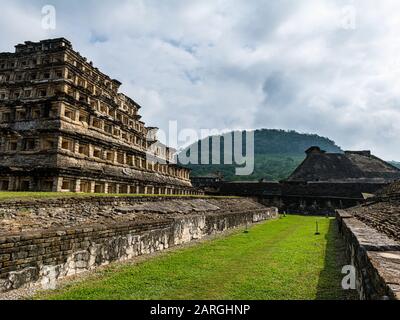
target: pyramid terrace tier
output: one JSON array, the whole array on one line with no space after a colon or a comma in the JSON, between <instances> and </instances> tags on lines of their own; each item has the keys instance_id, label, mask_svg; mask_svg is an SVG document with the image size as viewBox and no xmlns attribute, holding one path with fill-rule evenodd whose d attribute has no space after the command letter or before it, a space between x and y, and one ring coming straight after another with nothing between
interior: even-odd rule
<instances>
[{"instance_id":1,"label":"pyramid terrace tier","mask_svg":"<svg viewBox=\"0 0 400 320\"><path fill-rule=\"evenodd\" d=\"M61 38L17 45L14 53L0 53L0 191L72 191L79 192L187 194L198 193L190 183L189 170L173 164L174 150L157 141L156 133L157 128L146 126L138 112L142 107L132 99L118 91L121 84L118 80L112 79L94 67L92 63L75 51L68 40Z\"/></svg>"}]
</instances>

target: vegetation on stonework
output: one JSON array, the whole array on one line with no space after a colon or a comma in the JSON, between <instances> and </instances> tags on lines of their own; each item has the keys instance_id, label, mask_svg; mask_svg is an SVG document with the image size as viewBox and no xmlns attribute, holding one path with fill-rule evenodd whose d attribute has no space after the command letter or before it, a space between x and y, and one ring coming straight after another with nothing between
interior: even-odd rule
<instances>
[{"instance_id":1,"label":"vegetation on stonework","mask_svg":"<svg viewBox=\"0 0 400 320\"><path fill-rule=\"evenodd\" d=\"M38 199L65 198L69 198L100 197L163 197L167 198L169 197L174 198L178 197L185 198L238 198L234 196L214 196L192 195L184 195L146 194L111 194L89 193L83 193L61 192L0 192L0 201L5 200L21 200Z\"/></svg>"},{"instance_id":2,"label":"vegetation on stonework","mask_svg":"<svg viewBox=\"0 0 400 320\"><path fill-rule=\"evenodd\" d=\"M227 181L248 180L256 180L265 179L274 181L278 181L287 178L305 158L305 150L312 146L318 146L325 151L335 153L340 153L343 151L330 139L313 134L304 134L293 131L276 130L268 129L262 129L254 131L254 137L255 169L252 175L243 177L235 175L235 171L236 165L226 164L214 165L210 164L192 164L185 166L192 170L192 176L201 176L217 172L221 173ZM212 163L212 159L218 159L219 157L211 152L212 138L208 137L192 145L198 147L198 163L202 160L201 146L205 141L210 147L210 152L209 163ZM225 156L224 143L224 134L220 140L220 156L222 160ZM245 132L242 132L242 150L246 151L246 145ZM190 155L190 146L182 152L188 156Z\"/></svg>"},{"instance_id":3,"label":"vegetation on stonework","mask_svg":"<svg viewBox=\"0 0 400 320\"><path fill-rule=\"evenodd\" d=\"M338 235L335 220L319 217L287 216L251 227L248 233L237 231L230 235L214 240L209 240L196 245L167 252L130 264L113 264L83 279L66 284L58 290L40 293L36 298L57 300L130 299L192 299L207 300L233 299L256 300L299 299L304 300L327 299L348 299L355 298L354 292L344 291L341 287L342 276L341 271L343 265L347 264L344 257L344 245ZM315 235L316 222L318 220L320 235Z\"/></svg>"}]
</instances>

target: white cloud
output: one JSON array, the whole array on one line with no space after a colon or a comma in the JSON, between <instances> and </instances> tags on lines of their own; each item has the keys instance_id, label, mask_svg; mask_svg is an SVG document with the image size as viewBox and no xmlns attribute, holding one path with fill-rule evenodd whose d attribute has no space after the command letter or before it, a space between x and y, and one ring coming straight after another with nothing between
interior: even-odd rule
<instances>
[{"instance_id":1,"label":"white cloud","mask_svg":"<svg viewBox=\"0 0 400 320\"><path fill-rule=\"evenodd\" d=\"M50 1L34 0L29 2L18 0L12 1L0 0L2 9L0 51L10 51L15 44L23 41L62 36L70 39L76 49L93 61L100 69L123 82L123 90L143 105L142 113L147 124L165 129L169 120L178 120L181 127L202 128L241 128L262 127L292 129L329 136L346 149L371 149L374 153L387 159L400 159L398 140L400 133L400 77L399 39L400 21L397 16L400 8L400 1L351 0L254 1L234 0L173 0L162 2L154 0L78 1L51 1L57 10L57 29L53 33L40 29L40 9Z\"/></svg>"}]
</instances>

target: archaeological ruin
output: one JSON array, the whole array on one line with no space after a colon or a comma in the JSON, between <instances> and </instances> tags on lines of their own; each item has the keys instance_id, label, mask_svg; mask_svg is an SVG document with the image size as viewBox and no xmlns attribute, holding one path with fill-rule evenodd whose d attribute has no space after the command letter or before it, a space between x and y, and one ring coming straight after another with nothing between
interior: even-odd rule
<instances>
[{"instance_id":1,"label":"archaeological ruin","mask_svg":"<svg viewBox=\"0 0 400 320\"><path fill-rule=\"evenodd\" d=\"M116 261L126 261L138 256L146 255L174 247L233 229L272 219L277 219L278 215L276 208L268 208L252 199L240 198L225 198L163 197L98 197L94 196L84 197L74 197L32 200L27 199L0 201L0 300L1 294L24 286L36 283L45 287L63 278L89 271Z\"/></svg>"},{"instance_id":2,"label":"archaeological ruin","mask_svg":"<svg viewBox=\"0 0 400 320\"><path fill-rule=\"evenodd\" d=\"M121 83L104 74L78 52L74 51L70 42L63 38L26 43L17 45L14 53L0 53L0 132L1 136L0 157L0 191L39 191L101 193L176 194L194 194L199 193L192 187L189 177L189 170L175 164L173 160L174 151L157 141L157 128L146 127L138 113L141 107L138 103L118 91Z\"/></svg>"},{"instance_id":3,"label":"archaeological ruin","mask_svg":"<svg viewBox=\"0 0 400 320\"><path fill-rule=\"evenodd\" d=\"M376 300L400 299L400 182L392 184L378 192L376 196L367 200L364 204L344 210L338 210L336 216L339 226L339 230L345 241L346 245L346 252L349 260L355 268L356 274L356 286L361 299Z\"/></svg>"},{"instance_id":4,"label":"archaeological ruin","mask_svg":"<svg viewBox=\"0 0 400 320\"><path fill-rule=\"evenodd\" d=\"M279 182L266 181L252 182L219 182L214 184L214 193L224 195L255 196L261 199L267 204L279 207L282 212L316 214L335 214L335 209L343 209L358 205L376 194L383 188L400 179L400 170L392 165L373 155L368 151L347 151L343 153L328 153L317 147L310 147L306 152L306 158L288 178Z\"/></svg>"},{"instance_id":5,"label":"archaeological ruin","mask_svg":"<svg viewBox=\"0 0 400 320\"><path fill-rule=\"evenodd\" d=\"M18 289L39 286L44 289L53 289L59 281L112 263L158 252L240 228L248 235L248 226L269 220L285 218L286 214L336 215L336 220L348 261L356 270L356 289L361 299L400 299L400 170L366 151L347 151L343 153L328 153L315 146L306 150L306 158L288 178L282 181L254 181L228 182L218 173L191 179L190 170L175 164L174 151L157 140L157 127L146 127L139 114L140 105L119 91L121 83L99 71L92 63L75 51L68 40L59 38L16 45L15 53L0 53L0 191L26 191L104 193L109 195L71 195L54 197L2 199L0 205L0 296ZM206 193L213 196L201 197L183 197L178 195L202 195ZM315 237L314 225L310 226L310 236Z\"/></svg>"},{"instance_id":6,"label":"archaeological ruin","mask_svg":"<svg viewBox=\"0 0 400 320\"><path fill-rule=\"evenodd\" d=\"M400 170L390 164L375 156L369 151L346 151L343 153L328 153L322 150L318 147L310 147L306 152L306 159L287 179L282 182L285 199L284 209L293 212L305 211L318 213L324 212L331 212L335 209L341 209L351 207L362 203L368 198L373 196L383 188L400 179Z\"/></svg>"}]
</instances>

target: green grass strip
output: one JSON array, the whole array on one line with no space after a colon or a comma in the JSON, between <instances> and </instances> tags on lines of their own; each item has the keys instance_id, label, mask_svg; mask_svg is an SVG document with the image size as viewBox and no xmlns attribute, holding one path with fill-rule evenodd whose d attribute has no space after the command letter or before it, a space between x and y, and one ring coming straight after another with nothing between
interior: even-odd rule
<instances>
[{"instance_id":1,"label":"green grass strip","mask_svg":"<svg viewBox=\"0 0 400 320\"><path fill-rule=\"evenodd\" d=\"M240 230L229 236L163 254L146 260L137 264L114 264L80 281L72 283L56 291L42 294L37 298L56 299L99 299L103 300L116 299L212 299L276 300L281 299L297 300L332 299L347 299L355 297L341 289L341 268L345 264L343 244L338 236L334 220L320 217L288 216L252 227L247 234ZM319 222L320 235L315 235L315 220Z\"/></svg>"}]
</instances>

